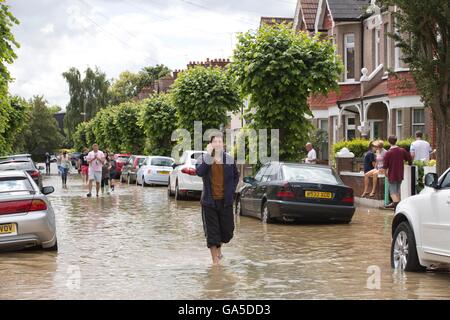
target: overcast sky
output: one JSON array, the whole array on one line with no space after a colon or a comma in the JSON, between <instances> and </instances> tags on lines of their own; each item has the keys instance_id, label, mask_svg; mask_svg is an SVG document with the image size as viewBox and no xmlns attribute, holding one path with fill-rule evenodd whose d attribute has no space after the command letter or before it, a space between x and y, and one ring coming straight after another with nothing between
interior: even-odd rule
<instances>
[{"instance_id":1,"label":"overcast sky","mask_svg":"<svg viewBox=\"0 0 450 320\"><path fill-rule=\"evenodd\" d=\"M229 57L236 42L236 32L258 29L260 16L279 16L294 17L296 0L90 0L7 0L13 13L22 22L12 30L21 47L17 50L18 58L10 68L15 81L10 87L11 92L27 98L42 93L50 104L59 104L64 110L68 100L68 87L61 74L72 66L83 70L87 67L98 67L107 74L108 78L116 78L122 71L129 70L135 72L145 66L164 63L172 69L182 69L190 61Z\"/></svg>"}]
</instances>

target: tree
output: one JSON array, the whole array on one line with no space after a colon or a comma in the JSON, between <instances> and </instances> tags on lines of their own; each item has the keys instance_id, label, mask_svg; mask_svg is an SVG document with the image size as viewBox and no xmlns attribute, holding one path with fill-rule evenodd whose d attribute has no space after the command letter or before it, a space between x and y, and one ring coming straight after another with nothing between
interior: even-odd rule
<instances>
[{"instance_id":1,"label":"tree","mask_svg":"<svg viewBox=\"0 0 450 320\"><path fill-rule=\"evenodd\" d=\"M230 70L241 90L242 95L249 98L250 102L245 116L252 129L279 129L280 147L279 151L281 160L300 161L300 151L306 142L311 126L307 116L312 116L306 99L312 94L319 93L326 94L331 90L339 88L337 82L342 71L342 64L335 57L335 48L329 40L321 39L319 35L311 37L304 33L296 33L290 27L283 25L262 27L257 33L249 32L239 35Z\"/></svg>"},{"instance_id":2,"label":"tree","mask_svg":"<svg viewBox=\"0 0 450 320\"><path fill-rule=\"evenodd\" d=\"M396 20L396 26L397 32L391 35L395 39L403 54L403 61L408 64L411 72L423 101L426 106L431 108L437 131L437 171L442 174L450 165L450 5L449 1L435 0L422 1L418 0L381 0L382 5L397 5L397 11L393 13Z\"/></svg>"},{"instance_id":3,"label":"tree","mask_svg":"<svg viewBox=\"0 0 450 320\"><path fill-rule=\"evenodd\" d=\"M43 96L35 96L30 100L31 110L29 124L24 131L25 150L34 155L41 155L48 151L54 150L60 147L63 140L63 137L59 131L56 119L55 120L53 111L47 107L47 103Z\"/></svg>"},{"instance_id":4,"label":"tree","mask_svg":"<svg viewBox=\"0 0 450 320\"><path fill-rule=\"evenodd\" d=\"M78 124L84 120L92 119L98 111L108 105L109 100L108 95L109 82L106 77L106 74L102 72L97 68L93 71L90 67L85 70L85 77L82 79L80 71L76 68L72 68L68 71L63 73L63 76L68 83L70 99L66 109L65 126L69 139L72 139L72 135Z\"/></svg>"},{"instance_id":5,"label":"tree","mask_svg":"<svg viewBox=\"0 0 450 320\"><path fill-rule=\"evenodd\" d=\"M114 107L112 114L114 114L113 122L115 126L116 131L114 135L120 138L119 150L125 152L129 152L133 154L141 154L144 148L144 132L137 124L139 120L139 116L142 108L142 104L138 102L127 102Z\"/></svg>"},{"instance_id":6,"label":"tree","mask_svg":"<svg viewBox=\"0 0 450 320\"><path fill-rule=\"evenodd\" d=\"M4 130L0 130L0 154L23 151L25 150L25 141L21 133L25 130L29 123L31 110L29 105L24 99L17 96L8 97L5 105L0 109L0 118L5 120L4 124L0 126Z\"/></svg>"},{"instance_id":7,"label":"tree","mask_svg":"<svg viewBox=\"0 0 450 320\"><path fill-rule=\"evenodd\" d=\"M13 47L19 48L19 45L11 31L12 27L17 24L19 24L19 22L13 15L9 10L9 6L4 4L3 5L4 0L0 0L0 102L5 98L8 88L8 83L11 79L10 73L8 71L6 64L12 64L17 57L14 51Z\"/></svg>"},{"instance_id":8,"label":"tree","mask_svg":"<svg viewBox=\"0 0 450 320\"><path fill-rule=\"evenodd\" d=\"M241 105L242 101L239 95L238 89L234 84L229 74L219 68L197 66L183 72L179 75L172 88L171 93L173 103L177 111L178 127L186 129L194 133L194 121L202 121L203 130L210 129L219 129L221 125L226 125L228 121L227 115L227 111L237 111Z\"/></svg>"},{"instance_id":9,"label":"tree","mask_svg":"<svg viewBox=\"0 0 450 320\"><path fill-rule=\"evenodd\" d=\"M136 90L137 94L138 93L145 87L151 85L154 81L159 79L170 74L171 70L166 66L162 64L161 65L157 64L159 65L153 66L145 67L138 73L139 79Z\"/></svg>"},{"instance_id":10,"label":"tree","mask_svg":"<svg viewBox=\"0 0 450 320\"><path fill-rule=\"evenodd\" d=\"M110 88L110 105L117 105L121 103L129 101L136 97L138 93L138 85L140 78L138 74L133 73L129 71L124 71L119 75L119 79L113 82Z\"/></svg>"},{"instance_id":11,"label":"tree","mask_svg":"<svg viewBox=\"0 0 450 320\"><path fill-rule=\"evenodd\" d=\"M158 94L150 97L142 102L143 106L140 114L138 123L144 132L147 139L147 144L145 150L146 155L147 154L171 156L172 144L171 139L172 133L176 128L177 119L176 116L176 109L171 102L168 95L164 94Z\"/></svg>"}]
</instances>

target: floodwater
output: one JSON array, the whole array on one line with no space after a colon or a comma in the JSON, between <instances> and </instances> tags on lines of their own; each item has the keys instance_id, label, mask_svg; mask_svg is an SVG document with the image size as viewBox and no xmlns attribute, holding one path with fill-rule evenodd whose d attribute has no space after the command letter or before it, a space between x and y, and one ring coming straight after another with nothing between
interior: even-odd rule
<instances>
[{"instance_id":1,"label":"floodwater","mask_svg":"<svg viewBox=\"0 0 450 320\"><path fill-rule=\"evenodd\" d=\"M0 253L0 299L355 299L450 299L450 272L396 273L390 267L390 232L392 213L360 207L350 225L320 225L276 224L264 225L257 219L237 216L235 236L231 243L223 247L224 261L222 266L212 268L204 237L198 200L177 202L172 198L168 199L165 187L147 187L120 185L113 194L90 198L86 198L86 189L78 176L69 176L69 190L62 190L58 175L45 178L44 185L54 185L57 191L49 197L56 213L59 251L55 253L36 250Z\"/></svg>"}]
</instances>

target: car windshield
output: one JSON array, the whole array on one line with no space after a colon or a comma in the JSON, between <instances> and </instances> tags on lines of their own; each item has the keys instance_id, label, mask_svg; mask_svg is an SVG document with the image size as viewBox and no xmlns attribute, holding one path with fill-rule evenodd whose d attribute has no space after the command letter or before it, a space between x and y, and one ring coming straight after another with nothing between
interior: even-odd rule
<instances>
[{"instance_id":1,"label":"car windshield","mask_svg":"<svg viewBox=\"0 0 450 320\"><path fill-rule=\"evenodd\" d=\"M119 156L117 159L118 162L129 162L127 161L131 158L129 157Z\"/></svg>"},{"instance_id":2,"label":"car windshield","mask_svg":"<svg viewBox=\"0 0 450 320\"><path fill-rule=\"evenodd\" d=\"M28 161L11 161L9 162L0 162L0 170L29 170L34 169L32 162Z\"/></svg>"},{"instance_id":3,"label":"car windshield","mask_svg":"<svg viewBox=\"0 0 450 320\"><path fill-rule=\"evenodd\" d=\"M173 162L171 159L163 158L153 158L151 161L151 165L154 166L165 166L169 167L172 166Z\"/></svg>"},{"instance_id":4,"label":"car windshield","mask_svg":"<svg viewBox=\"0 0 450 320\"><path fill-rule=\"evenodd\" d=\"M146 158L144 157L140 157L142 158L138 158L137 163L138 161L138 165L140 165L144 162Z\"/></svg>"},{"instance_id":5,"label":"car windshield","mask_svg":"<svg viewBox=\"0 0 450 320\"><path fill-rule=\"evenodd\" d=\"M23 177L2 177L4 178L0 178L0 196L4 196L9 194L12 193L17 194L23 192L25 193L34 192L34 190L31 184L27 178Z\"/></svg>"},{"instance_id":6,"label":"car windshield","mask_svg":"<svg viewBox=\"0 0 450 320\"><path fill-rule=\"evenodd\" d=\"M342 181L334 173L330 168L313 167L305 166L294 166L296 165L289 166L285 165L287 166L283 166L283 175L285 180L290 181L326 184L342 184Z\"/></svg>"}]
</instances>

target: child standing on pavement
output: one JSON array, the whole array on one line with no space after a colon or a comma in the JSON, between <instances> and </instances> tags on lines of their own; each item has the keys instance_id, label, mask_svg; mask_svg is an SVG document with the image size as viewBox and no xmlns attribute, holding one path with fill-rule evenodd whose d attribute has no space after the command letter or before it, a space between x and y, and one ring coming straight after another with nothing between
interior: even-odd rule
<instances>
[{"instance_id":1,"label":"child standing on pavement","mask_svg":"<svg viewBox=\"0 0 450 320\"><path fill-rule=\"evenodd\" d=\"M102 167L102 171L101 190L103 194L106 190L106 192L109 196L110 193L109 188L110 168L110 161L108 157L106 157L106 159Z\"/></svg>"}]
</instances>

